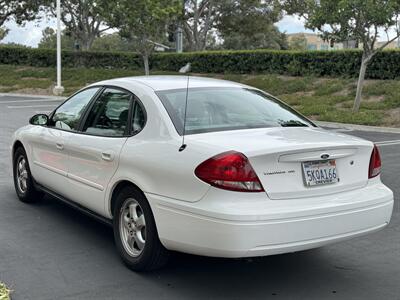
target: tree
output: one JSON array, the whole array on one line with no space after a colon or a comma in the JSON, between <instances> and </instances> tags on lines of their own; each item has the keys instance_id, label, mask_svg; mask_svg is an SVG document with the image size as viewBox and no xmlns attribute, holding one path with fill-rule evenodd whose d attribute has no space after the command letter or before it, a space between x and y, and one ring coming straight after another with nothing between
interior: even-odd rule
<instances>
[{"instance_id":1,"label":"tree","mask_svg":"<svg viewBox=\"0 0 400 300\"><path fill-rule=\"evenodd\" d=\"M215 27L220 6L222 0L184 0L183 23L183 28L188 45L190 51L201 51L205 50L210 32Z\"/></svg>"},{"instance_id":2,"label":"tree","mask_svg":"<svg viewBox=\"0 0 400 300\"><path fill-rule=\"evenodd\" d=\"M122 38L119 33L115 32L116 33L109 34L105 34L95 39L91 49L94 51L131 51L134 46L132 43L125 38Z\"/></svg>"},{"instance_id":3,"label":"tree","mask_svg":"<svg viewBox=\"0 0 400 300\"><path fill-rule=\"evenodd\" d=\"M4 39L8 33L9 31L9 29L7 28L0 27L0 41Z\"/></svg>"},{"instance_id":4,"label":"tree","mask_svg":"<svg viewBox=\"0 0 400 300\"><path fill-rule=\"evenodd\" d=\"M112 26L118 28L121 36L133 42L134 49L142 56L146 75L149 75L149 58L154 50L155 43L166 38L168 25L176 19L178 14L182 9L181 0L138 0L134 1L130 0L116 0L113 4L113 9L108 11L107 20Z\"/></svg>"},{"instance_id":5,"label":"tree","mask_svg":"<svg viewBox=\"0 0 400 300\"><path fill-rule=\"evenodd\" d=\"M302 51L307 50L307 40L303 34L298 34L300 35L293 36L289 41L289 49L291 50Z\"/></svg>"},{"instance_id":6,"label":"tree","mask_svg":"<svg viewBox=\"0 0 400 300\"><path fill-rule=\"evenodd\" d=\"M113 2L104 0L61 0L62 11L61 15L61 19L66 28L66 33L70 34L82 50L90 50L95 38L100 36L102 32L103 32L111 28L105 24L103 16L109 9ZM52 15L56 16L56 11L55 7L56 1L51 1L49 7L49 9Z\"/></svg>"},{"instance_id":7,"label":"tree","mask_svg":"<svg viewBox=\"0 0 400 300\"><path fill-rule=\"evenodd\" d=\"M29 0L25 1L17 0L0 0L0 27L9 19L13 17L17 24L23 24L24 21L28 21L32 20L36 18L36 14L41 8L42 1L36 0Z\"/></svg>"},{"instance_id":8,"label":"tree","mask_svg":"<svg viewBox=\"0 0 400 300\"><path fill-rule=\"evenodd\" d=\"M262 48L277 49L287 49L286 35L280 32L274 24L281 19L281 12L278 6L274 5L275 0L223 0L219 6L217 20L217 28L224 42L223 47L227 49L258 49Z\"/></svg>"},{"instance_id":9,"label":"tree","mask_svg":"<svg viewBox=\"0 0 400 300\"><path fill-rule=\"evenodd\" d=\"M288 13L302 15L306 21L305 26L310 29L319 31L324 39L333 42L341 42L351 40L356 40L362 44L363 50L356 95L353 108L353 112L358 112L360 107L362 91L367 67L374 55L383 49L390 43L398 38L400 34L398 21L400 13L400 1L396 0L321 0L317 1L313 0L284 0L280 2ZM379 37L379 32L385 32L387 36L388 41L379 46L376 45ZM394 36L390 39L388 34L389 30L394 28L396 32Z\"/></svg>"},{"instance_id":10,"label":"tree","mask_svg":"<svg viewBox=\"0 0 400 300\"><path fill-rule=\"evenodd\" d=\"M95 38L91 48L92 51L131 51L132 47L132 43L123 38L117 33L111 34L105 34L99 37ZM42 37L38 45L39 48L55 49L57 40L56 31L50 27L46 27L42 32ZM75 42L73 37L64 29L61 34L61 41L62 49L71 50L75 50ZM1 33L0 35L0 41L1 39Z\"/></svg>"},{"instance_id":11,"label":"tree","mask_svg":"<svg viewBox=\"0 0 400 300\"><path fill-rule=\"evenodd\" d=\"M223 37L223 48L226 49L236 50L249 49L253 50L254 49L288 49L288 46L285 34L280 32L277 27L272 25L267 25L269 26L264 26L262 30L253 32L251 35L246 35L242 32L232 33Z\"/></svg>"},{"instance_id":12,"label":"tree","mask_svg":"<svg viewBox=\"0 0 400 300\"><path fill-rule=\"evenodd\" d=\"M38 45L38 48L40 48L55 49L57 44L57 37L56 32L53 28L49 27L46 27L42 32L42 37ZM62 49L74 50L74 42L73 38L69 35L66 35L66 33L64 29L61 34L61 43Z\"/></svg>"}]
</instances>

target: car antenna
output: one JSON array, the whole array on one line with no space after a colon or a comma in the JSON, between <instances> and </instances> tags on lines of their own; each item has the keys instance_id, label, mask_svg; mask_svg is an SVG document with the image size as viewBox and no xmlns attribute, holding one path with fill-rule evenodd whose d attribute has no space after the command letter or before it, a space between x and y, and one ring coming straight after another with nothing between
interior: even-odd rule
<instances>
[{"instance_id":1,"label":"car antenna","mask_svg":"<svg viewBox=\"0 0 400 300\"><path fill-rule=\"evenodd\" d=\"M186 90L185 101L185 107L184 112L183 127L182 144L179 149L179 152L183 151L186 147L187 146L185 143L186 126L187 110L188 102L189 84L189 75L188 73L187 80Z\"/></svg>"}]
</instances>

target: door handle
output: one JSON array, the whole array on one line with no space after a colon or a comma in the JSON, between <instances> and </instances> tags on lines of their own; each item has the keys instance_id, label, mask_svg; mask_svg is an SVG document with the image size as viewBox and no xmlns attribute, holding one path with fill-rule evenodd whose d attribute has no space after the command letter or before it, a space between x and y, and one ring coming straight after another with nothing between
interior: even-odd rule
<instances>
[{"instance_id":1,"label":"door handle","mask_svg":"<svg viewBox=\"0 0 400 300\"><path fill-rule=\"evenodd\" d=\"M64 147L63 143L59 142L56 143L56 148L60 150L63 150L64 148Z\"/></svg>"},{"instance_id":2,"label":"door handle","mask_svg":"<svg viewBox=\"0 0 400 300\"><path fill-rule=\"evenodd\" d=\"M113 161L114 157L114 153L111 151L106 151L102 152L101 158L105 161Z\"/></svg>"}]
</instances>

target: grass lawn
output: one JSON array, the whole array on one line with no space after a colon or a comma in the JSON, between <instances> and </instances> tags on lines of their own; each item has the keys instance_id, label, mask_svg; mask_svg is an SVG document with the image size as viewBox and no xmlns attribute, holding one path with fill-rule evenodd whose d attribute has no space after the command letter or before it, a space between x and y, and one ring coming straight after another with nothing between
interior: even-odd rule
<instances>
[{"instance_id":1,"label":"grass lawn","mask_svg":"<svg viewBox=\"0 0 400 300\"><path fill-rule=\"evenodd\" d=\"M239 82L260 88L280 98L305 115L315 120L393 127L400 127L400 80L366 80L360 112L356 114L351 113L356 90L356 79L336 78L291 77L267 74L195 74L198 75L225 79ZM40 68L6 65L0 65L0 92L12 92L42 94L51 94L55 84L56 72L55 68ZM128 76L143 75L141 70L87 69L67 69L63 70L63 84L65 88L65 95L69 95L78 89L90 83L105 79ZM151 74L177 74L172 72L155 71Z\"/></svg>"},{"instance_id":2,"label":"grass lawn","mask_svg":"<svg viewBox=\"0 0 400 300\"><path fill-rule=\"evenodd\" d=\"M5 286L6 285L0 282L0 300L9 300L10 298L10 293L11 291Z\"/></svg>"}]
</instances>

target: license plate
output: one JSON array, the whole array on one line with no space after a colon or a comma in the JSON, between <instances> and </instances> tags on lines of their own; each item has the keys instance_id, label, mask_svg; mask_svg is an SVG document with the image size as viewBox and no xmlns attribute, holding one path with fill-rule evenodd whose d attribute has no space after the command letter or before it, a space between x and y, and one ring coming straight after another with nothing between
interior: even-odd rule
<instances>
[{"instance_id":1,"label":"license plate","mask_svg":"<svg viewBox=\"0 0 400 300\"><path fill-rule=\"evenodd\" d=\"M313 186L329 184L333 184L339 182L339 179L336 166L336 160L329 160L327 161L318 161L306 162L302 163L303 170L305 181L305 186Z\"/></svg>"}]
</instances>

